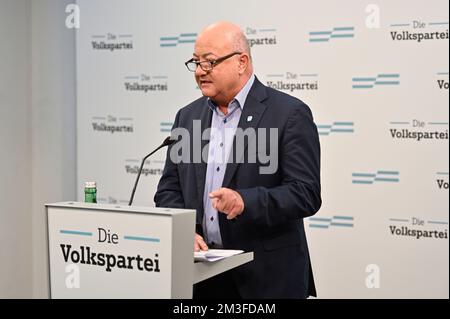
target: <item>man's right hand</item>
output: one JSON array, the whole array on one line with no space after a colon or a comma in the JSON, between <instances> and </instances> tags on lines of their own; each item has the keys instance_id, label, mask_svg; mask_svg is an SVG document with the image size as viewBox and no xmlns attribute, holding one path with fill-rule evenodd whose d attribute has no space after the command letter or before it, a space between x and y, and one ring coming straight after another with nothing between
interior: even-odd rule
<instances>
[{"instance_id":1,"label":"man's right hand","mask_svg":"<svg viewBox=\"0 0 450 319\"><path fill-rule=\"evenodd\" d=\"M206 251L204 250L208 250L208 247L203 239L203 237L197 234L195 234L194 247L194 251L197 252L201 250Z\"/></svg>"}]
</instances>

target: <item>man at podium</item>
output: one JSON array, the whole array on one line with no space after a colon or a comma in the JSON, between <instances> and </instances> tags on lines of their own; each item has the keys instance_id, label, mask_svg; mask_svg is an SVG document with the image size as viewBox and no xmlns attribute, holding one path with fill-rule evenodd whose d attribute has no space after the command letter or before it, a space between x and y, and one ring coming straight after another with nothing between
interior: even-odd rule
<instances>
[{"instance_id":1,"label":"man at podium","mask_svg":"<svg viewBox=\"0 0 450 319\"><path fill-rule=\"evenodd\" d=\"M239 26L226 22L219 22L206 27L198 36L192 58L185 63L188 70L193 72L203 96L178 111L171 134L179 136L178 142L169 147L165 167L154 198L157 207L164 207L197 209L194 250L205 250L209 248L240 249L254 252L254 261L194 285L194 298L305 298L316 295L304 226L303 219L316 213L321 205L320 182L320 147L317 129L309 107L298 99L263 85L254 74L249 44Z\"/></svg>"}]
</instances>

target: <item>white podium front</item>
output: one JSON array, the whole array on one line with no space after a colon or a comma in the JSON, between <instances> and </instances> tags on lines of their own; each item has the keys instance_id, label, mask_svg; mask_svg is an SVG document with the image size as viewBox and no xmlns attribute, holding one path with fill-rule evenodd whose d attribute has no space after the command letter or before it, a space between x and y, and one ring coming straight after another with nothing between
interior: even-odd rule
<instances>
[{"instance_id":1,"label":"white podium front","mask_svg":"<svg viewBox=\"0 0 450 319\"><path fill-rule=\"evenodd\" d=\"M250 261L253 259L253 253L246 253L234 256L212 263L194 263L193 250L195 227L195 210L174 209L96 204L73 202L46 204L47 222L50 293L50 298L192 298L192 288L193 284Z\"/></svg>"}]
</instances>

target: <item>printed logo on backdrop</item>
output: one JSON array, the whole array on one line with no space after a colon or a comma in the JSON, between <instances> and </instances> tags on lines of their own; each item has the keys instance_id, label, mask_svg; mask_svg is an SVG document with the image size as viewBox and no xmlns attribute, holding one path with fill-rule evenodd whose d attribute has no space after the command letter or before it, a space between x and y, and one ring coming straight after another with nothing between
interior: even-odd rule
<instances>
[{"instance_id":1,"label":"printed logo on backdrop","mask_svg":"<svg viewBox=\"0 0 450 319\"><path fill-rule=\"evenodd\" d=\"M245 29L245 34L248 40L249 44L251 48L255 46L272 46L277 45L277 29L269 27L259 28L251 27L247 26Z\"/></svg>"},{"instance_id":2,"label":"printed logo on backdrop","mask_svg":"<svg viewBox=\"0 0 450 319\"><path fill-rule=\"evenodd\" d=\"M361 76L352 78L352 89L374 89L380 87L392 86L396 86L400 84L400 74L394 73L385 73L383 74L379 74L371 76Z\"/></svg>"},{"instance_id":3,"label":"printed logo on backdrop","mask_svg":"<svg viewBox=\"0 0 450 319\"><path fill-rule=\"evenodd\" d=\"M90 229L63 229L59 230L59 234L65 239L64 243L59 244L61 256L66 264L82 264L86 266L103 268L107 272L118 271L116 270L151 272L159 273L161 270L159 264L159 253L157 252L151 257L139 255L127 256L104 252L104 249L108 247L107 245L119 245L123 242L132 241L138 241L144 244L154 246L151 248L159 247L160 239L155 237L148 236L147 234L127 234L119 235L106 228L99 227L95 231ZM82 237L86 240L92 239L91 244L76 246L70 242L78 237ZM101 252L94 249L100 245L104 246Z\"/></svg>"},{"instance_id":4,"label":"printed logo on backdrop","mask_svg":"<svg viewBox=\"0 0 450 319\"><path fill-rule=\"evenodd\" d=\"M345 134L354 133L354 122L342 121L338 122L334 122L330 124L326 124L322 123L317 125L318 132L320 136L338 135Z\"/></svg>"},{"instance_id":5,"label":"printed logo on backdrop","mask_svg":"<svg viewBox=\"0 0 450 319\"><path fill-rule=\"evenodd\" d=\"M164 75L153 75L142 74L138 75L131 75L125 76L124 87L126 91L135 92L146 93L153 92L168 91L168 76Z\"/></svg>"},{"instance_id":6,"label":"printed logo on backdrop","mask_svg":"<svg viewBox=\"0 0 450 319\"><path fill-rule=\"evenodd\" d=\"M399 171L378 170L374 172L356 172L352 173L352 184L372 185L375 184L383 184L400 183L400 175Z\"/></svg>"},{"instance_id":7,"label":"printed logo on backdrop","mask_svg":"<svg viewBox=\"0 0 450 319\"><path fill-rule=\"evenodd\" d=\"M355 217L351 216L333 215L335 216L327 217L310 217L306 219L310 228L328 229L331 228L353 228L354 226L354 218Z\"/></svg>"},{"instance_id":8,"label":"printed logo on backdrop","mask_svg":"<svg viewBox=\"0 0 450 319\"><path fill-rule=\"evenodd\" d=\"M277 90L292 93L296 91L318 91L319 87L319 81L318 79L319 75L314 73L299 73L288 72L284 73L275 74L275 73L266 75L266 84L267 86Z\"/></svg>"},{"instance_id":9,"label":"printed logo on backdrop","mask_svg":"<svg viewBox=\"0 0 450 319\"><path fill-rule=\"evenodd\" d=\"M166 121L168 122L160 122L160 132L167 133L171 133L171 130L174 123L172 122Z\"/></svg>"},{"instance_id":10,"label":"printed logo on backdrop","mask_svg":"<svg viewBox=\"0 0 450 319\"><path fill-rule=\"evenodd\" d=\"M449 22L437 20L438 21L428 21L414 20L409 22L399 22L390 24L390 38L394 41L413 41L419 43L426 41L430 41L449 40L449 33L448 28Z\"/></svg>"},{"instance_id":11,"label":"printed logo on backdrop","mask_svg":"<svg viewBox=\"0 0 450 319\"><path fill-rule=\"evenodd\" d=\"M393 121L389 123L390 125L389 131L392 138L396 140L410 140L418 142L428 140L441 140L448 141L449 136L448 129L448 122L430 121L424 121L415 119L411 121Z\"/></svg>"},{"instance_id":12,"label":"printed logo on backdrop","mask_svg":"<svg viewBox=\"0 0 450 319\"><path fill-rule=\"evenodd\" d=\"M141 174L142 175L148 177L146 176L152 175L161 176L163 171L163 168L165 161L161 160L146 160L143 167ZM138 174L141 162L141 160L135 159L125 159L125 170L127 174L131 174L133 175Z\"/></svg>"},{"instance_id":13,"label":"printed logo on backdrop","mask_svg":"<svg viewBox=\"0 0 450 319\"><path fill-rule=\"evenodd\" d=\"M436 172L436 180L437 186L439 190L448 190L449 188L449 184L448 179L449 173L448 171L446 172Z\"/></svg>"},{"instance_id":14,"label":"printed logo on backdrop","mask_svg":"<svg viewBox=\"0 0 450 319\"><path fill-rule=\"evenodd\" d=\"M111 51L109 52L124 50L133 50L133 34L118 34L108 33L106 34L97 34L91 36L92 50Z\"/></svg>"},{"instance_id":15,"label":"printed logo on backdrop","mask_svg":"<svg viewBox=\"0 0 450 319\"><path fill-rule=\"evenodd\" d=\"M401 237L408 237L414 239L448 239L448 221L442 220L433 220L428 218L418 217L412 217L410 218L389 218L389 225L388 223L389 232L392 236Z\"/></svg>"},{"instance_id":16,"label":"printed logo on backdrop","mask_svg":"<svg viewBox=\"0 0 450 319\"><path fill-rule=\"evenodd\" d=\"M439 89L442 90L448 90L449 88L449 79L448 81L449 72L447 71L445 72L437 72L437 84Z\"/></svg>"},{"instance_id":17,"label":"printed logo on backdrop","mask_svg":"<svg viewBox=\"0 0 450 319\"><path fill-rule=\"evenodd\" d=\"M92 127L94 132L115 134L118 133L133 133L134 131L133 122L133 118L129 117L118 117L109 115L107 116L96 116L92 117Z\"/></svg>"},{"instance_id":18,"label":"printed logo on backdrop","mask_svg":"<svg viewBox=\"0 0 450 319\"><path fill-rule=\"evenodd\" d=\"M165 47L163 48L172 47L176 47L180 45L190 44L195 43L197 35L197 33L180 33L182 34L171 36L173 35L167 36L161 36L160 39L160 47Z\"/></svg>"},{"instance_id":19,"label":"printed logo on backdrop","mask_svg":"<svg viewBox=\"0 0 450 319\"><path fill-rule=\"evenodd\" d=\"M309 32L309 42L315 43L330 42L340 41L351 38L355 38L355 28L352 26L346 26L344 27L334 27L327 29L317 30Z\"/></svg>"},{"instance_id":20,"label":"printed logo on backdrop","mask_svg":"<svg viewBox=\"0 0 450 319\"><path fill-rule=\"evenodd\" d=\"M121 204L128 205L129 200L122 199L118 199L114 197L110 196L105 196L107 197L97 197L97 202L103 204Z\"/></svg>"}]
</instances>

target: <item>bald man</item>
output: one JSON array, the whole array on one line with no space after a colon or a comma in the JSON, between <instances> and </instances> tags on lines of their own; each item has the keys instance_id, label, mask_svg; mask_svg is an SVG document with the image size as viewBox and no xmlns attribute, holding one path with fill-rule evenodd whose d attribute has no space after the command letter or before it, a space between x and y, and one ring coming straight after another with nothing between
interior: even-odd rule
<instances>
[{"instance_id":1,"label":"bald man","mask_svg":"<svg viewBox=\"0 0 450 319\"><path fill-rule=\"evenodd\" d=\"M198 36L192 58L185 63L188 70L194 72L196 81L203 96L180 110L176 115L172 132L183 130L189 132L189 138L184 138L169 148L164 170L154 199L157 207L188 208L197 210L194 250L206 250L210 248L239 249L254 252L254 261L194 285L194 298L305 298L316 295L308 249L304 228L303 219L316 213L321 205L320 182L320 149L318 133L309 107L298 99L265 86L255 77L248 41L239 27L229 22L217 22L205 28ZM195 160L195 154L189 154L180 161L180 152L171 151L183 143L195 151L195 145L201 145L201 161ZM200 126L202 135L194 131ZM263 155L270 154L269 161Z\"/></svg>"}]
</instances>

